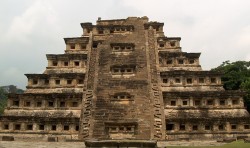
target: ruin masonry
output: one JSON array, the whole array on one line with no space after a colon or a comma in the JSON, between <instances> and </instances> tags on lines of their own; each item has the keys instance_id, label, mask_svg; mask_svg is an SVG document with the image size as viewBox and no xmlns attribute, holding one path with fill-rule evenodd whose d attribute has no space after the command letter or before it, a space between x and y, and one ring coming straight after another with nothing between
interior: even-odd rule
<instances>
[{"instance_id":1,"label":"ruin masonry","mask_svg":"<svg viewBox=\"0 0 250 148\"><path fill-rule=\"evenodd\" d=\"M24 94L9 94L7 107L0 119L0 135L10 135L22 139L40 139L53 136L68 139L90 140L94 139L103 140L116 140L120 139L141 140L172 140L191 139L200 140L242 136L248 137L250 133L250 121L249 114L244 106L243 97L244 93L240 91L224 91L221 80L221 73L202 70L199 60L200 53L191 53L183 52L180 45L181 37L165 37L163 30L164 23L149 21L147 17L130 17L126 19L104 20L98 19L95 26L91 23L80 23L84 33L81 37L65 38L66 49L64 54L47 54L48 65L43 74L26 74L28 80L27 89Z\"/></svg>"}]
</instances>

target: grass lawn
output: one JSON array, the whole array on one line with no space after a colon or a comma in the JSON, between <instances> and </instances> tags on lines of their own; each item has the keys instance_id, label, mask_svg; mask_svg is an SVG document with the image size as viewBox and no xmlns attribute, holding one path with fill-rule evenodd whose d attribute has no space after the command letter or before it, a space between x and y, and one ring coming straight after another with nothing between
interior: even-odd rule
<instances>
[{"instance_id":1,"label":"grass lawn","mask_svg":"<svg viewBox=\"0 0 250 148\"><path fill-rule=\"evenodd\" d=\"M250 143L244 143L244 141L242 140L238 140L240 141L237 141L223 145L224 146L167 146L167 148L250 148Z\"/></svg>"}]
</instances>

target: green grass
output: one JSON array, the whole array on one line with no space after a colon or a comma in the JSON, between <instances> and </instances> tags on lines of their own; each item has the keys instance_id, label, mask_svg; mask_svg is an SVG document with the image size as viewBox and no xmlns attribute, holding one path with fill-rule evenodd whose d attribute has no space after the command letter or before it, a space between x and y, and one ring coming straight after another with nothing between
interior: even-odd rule
<instances>
[{"instance_id":1,"label":"green grass","mask_svg":"<svg viewBox=\"0 0 250 148\"><path fill-rule=\"evenodd\" d=\"M167 146L167 148L250 148L250 143L244 143L244 141L242 140L238 140L240 141L237 141L230 143L220 146Z\"/></svg>"}]
</instances>

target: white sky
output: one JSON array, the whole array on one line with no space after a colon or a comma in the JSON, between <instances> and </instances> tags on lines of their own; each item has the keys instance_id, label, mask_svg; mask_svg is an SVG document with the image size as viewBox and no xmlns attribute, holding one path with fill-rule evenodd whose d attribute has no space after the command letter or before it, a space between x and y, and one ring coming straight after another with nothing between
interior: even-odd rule
<instances>
[{"instance_id":1,"label":"white sky","mask_svg":"<svg viewBox=\"0 0 250 148\"><path fill-rule=\"evenodd\" d=\"M91 22L95 24L98 17L105 19L117 19L126 18L129 16L148 16L151 21L155 21L164 22L164 27L165 35L171 37L182 37L181 44L182 50L188 52L201 52L202 54L200 59L203 69L207 70L218 66L224 61L250 60L250 0L0 0L0 86L13 84L24 89L27 83L24 73L42 73L47 66L46 53L61 54L65 51L64 37L74 37L81 36L82 32L80 25L81 22Z\"/></svg>"}]
</instances>

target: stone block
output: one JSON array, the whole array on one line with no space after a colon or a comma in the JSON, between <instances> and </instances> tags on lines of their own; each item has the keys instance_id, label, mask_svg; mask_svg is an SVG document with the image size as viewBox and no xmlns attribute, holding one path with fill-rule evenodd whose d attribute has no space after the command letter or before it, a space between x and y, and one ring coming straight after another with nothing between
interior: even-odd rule
<instances>
[{"instance_id":1,"label":"stone block","mask_svg":"<svg viewBox=\"0 0 250 148\"><path fill-rule=\"evenodd\" d=\"M247 136L237 136L237 140L241 140L249 137Z\"/></svg>"},{"instance_id":2,"label":"stone block","mask_svg":"<svg viewBox=\"0 0 250 148\"><path fill-rule=\"evenodd\" d=\"M189 138L179 138L180 141L189 141Z\"/></svg>"},{"instance_id":3,"label":"stone block","mask_svg":"<svg viewBox=\"0 0 250 148\"><path fill-rule=\"evenodd\" d=\"M56 137L48 137L48 142L58 142L58 138Z\"/></svg>"},{"instance_id":4,"label":"stone block","mask_svg":"<svg viewBox=\"0 0 250 148\"><path fill-rule=\"evenodd\" d=\"M57 139L58 137L58 142L65 142L66 141L66 137L64 136L58 136Z\"/></svg>"},{"instance_id":5,"label":"stone block","mask_svg":"<svg viewBox=\"0 0 250 148\"><path fill-rule=\"evenodd\" d=\"M14 137L12 136L2 136L2 141L14 141Z\"/></svg>"},{"instance_id":6,"label":"stone block","mask_svg":"<svg viewBox=\"0 0 250 148\"><path fill-rule=\"evenodd\" d=\"M224 140L222 139L217 139L217 142L224 142Z\"/></svg>"},{"instance_id":7,"label":"stone block","mask_svg":"<svg viewBox=\"0 0 250 148\"><path fill-rule=\"evenodd\" d=\"M87 147L150 147L154 148L152 147L157 147L157 145L156 141L146 140L148 141L144 140L103 140L101 141L85 141L86 148Z\"/></svg>"},{"instance_id":8,"label":"stone block","mask_svg":"<svg viewBox=\"0 0 250 148\"><path fill-rule=\"evenodd\" d=\"M223 142L229 143L234 141L238 141L237 140L236 138L225 138L224 137Z\"/></svg>"},{"instance_id":9,"label":"stone block","mask_svg":"<svg viewBox=\"0 0 250 148\"><path fill-rule=\"evenodd\" d=\"M250 138L244 138L244 143L250 143Z\"/></svg>"}]
</instances>

